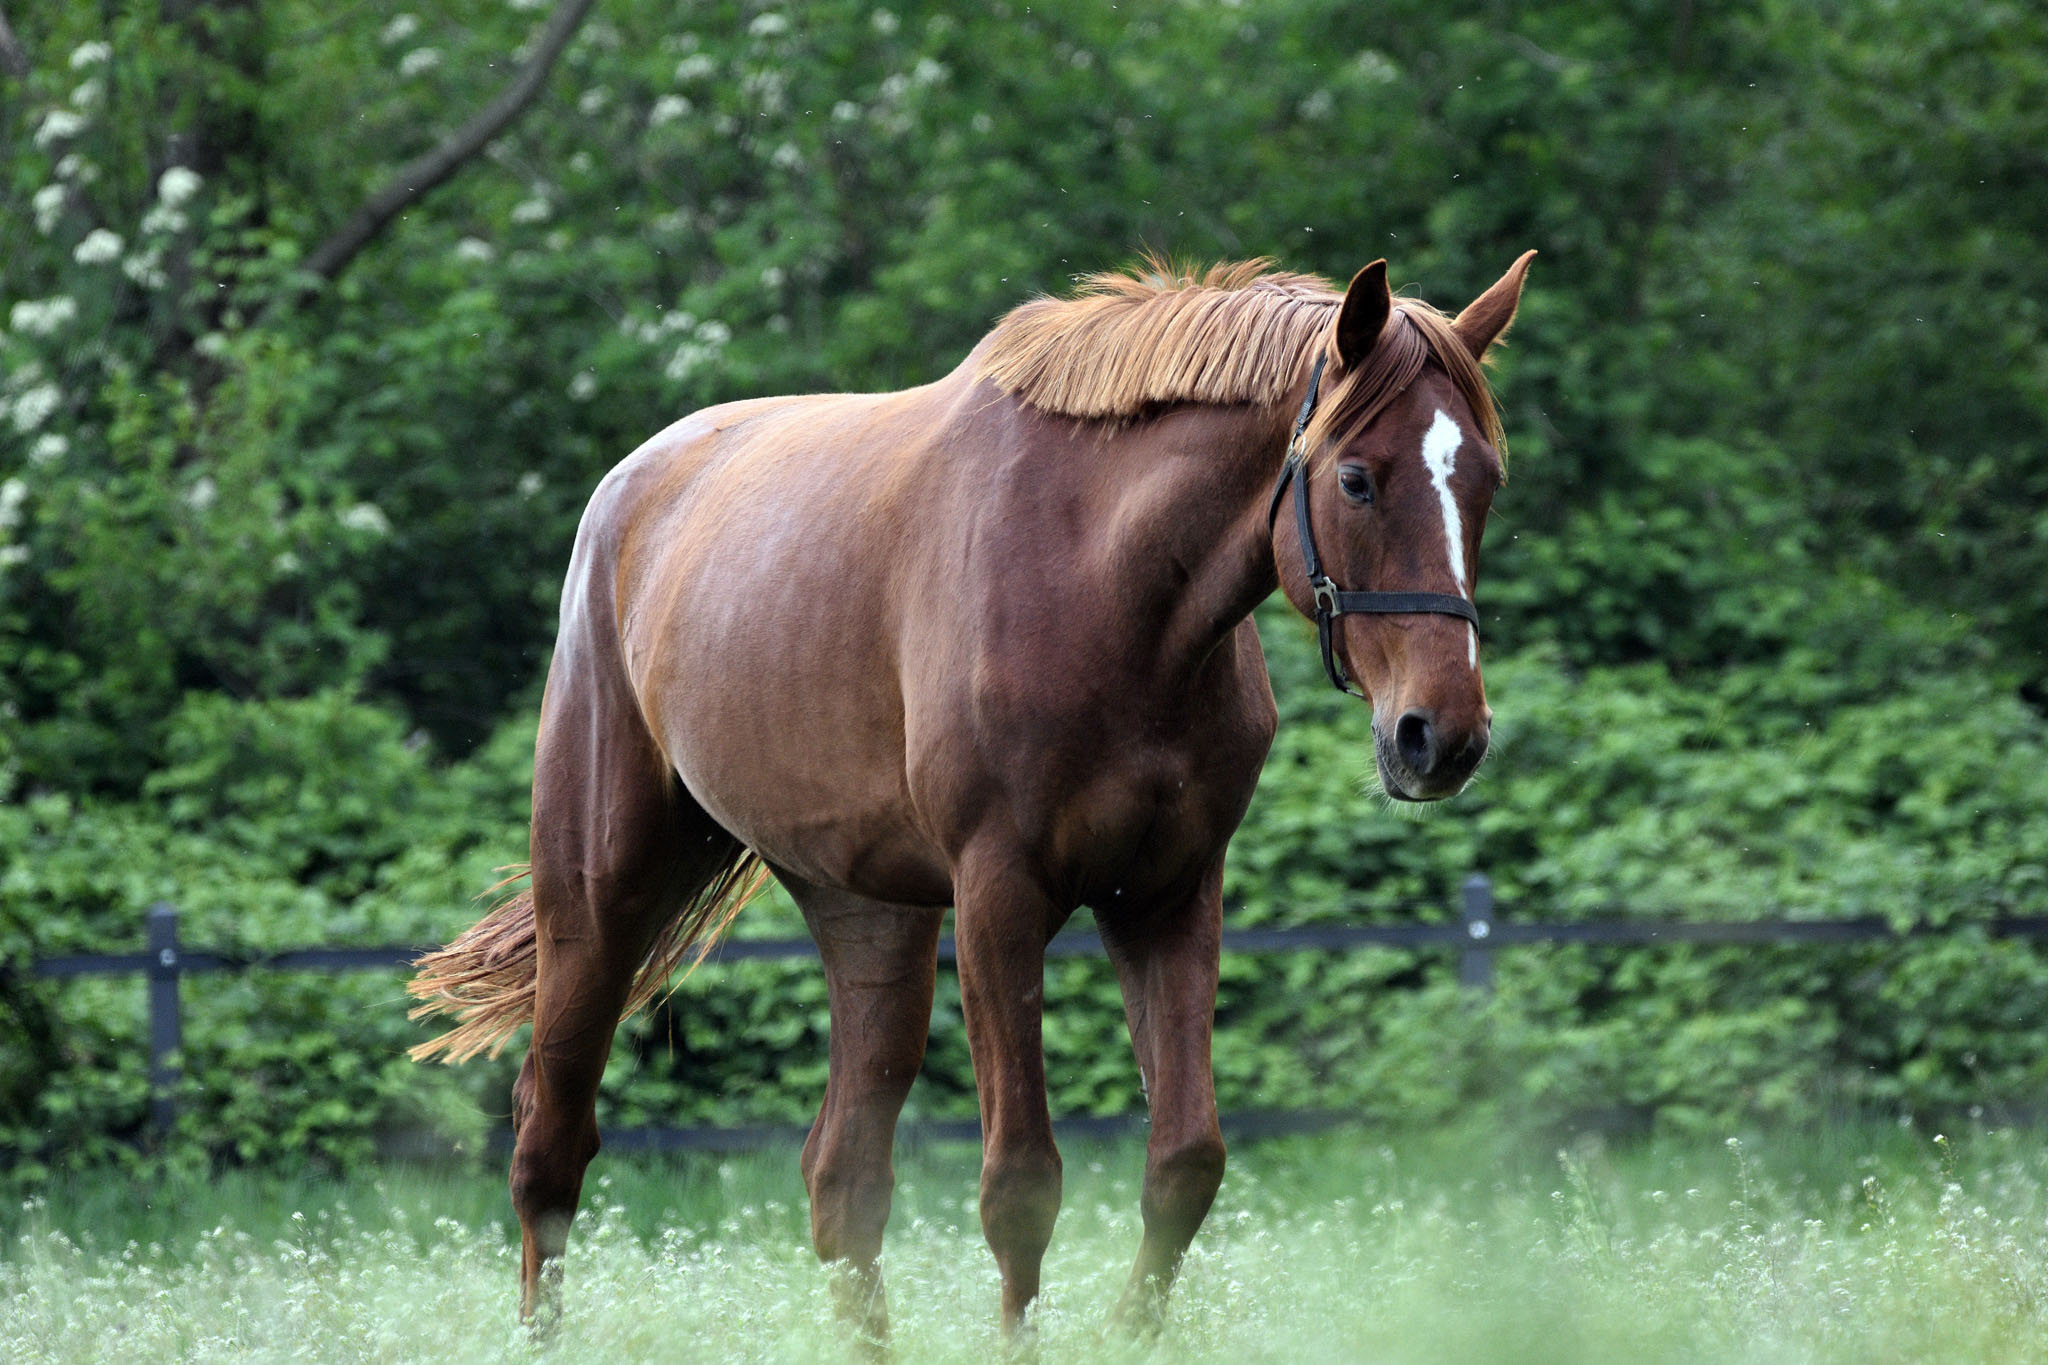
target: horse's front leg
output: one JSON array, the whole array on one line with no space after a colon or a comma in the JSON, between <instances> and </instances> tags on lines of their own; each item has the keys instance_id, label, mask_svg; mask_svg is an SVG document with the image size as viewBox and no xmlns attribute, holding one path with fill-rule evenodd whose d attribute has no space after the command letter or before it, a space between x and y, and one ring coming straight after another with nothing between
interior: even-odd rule
<instances>
[{"instance_id":1,"label":"horse's front leg","mask_svg":"<svg viewBox=\"0 0 2048 1365\"><path fill-rule=\"evenodd\" d=\"M956 947L963 1013L979 1097L984 1146L979 1211L984 1233L1002 1277L1001 1324L1014 1343L1025 1327L1025 1311L1038 1293L1042 1259L1050 1240L1061 1198L1062 1168L1049 1117L1042 1046L1044 944L1072 910L1059 905L1012 864L990 860L956 869Z\"/></svg>"},{"instance_id":2,"label":"horse's front leg","mask_svg":"<svg viewBox=\"0 0 2048 1365\"><path fill-rule=\"evenodd\" d=\"M1120 981L1135 1053L1146 1085L1151 1124L1141 1202L1144 1232L1131 1277L1114 1315L1116 1322L1138 1331L1155 1329L1186 1251L1219 1190L1225 1163L1211 1068L1211 1038L1218 981L1221 922L1221 860L1216 861L1191 897L1097 916L1101 934Z\"/></svg>"}]
</instances>

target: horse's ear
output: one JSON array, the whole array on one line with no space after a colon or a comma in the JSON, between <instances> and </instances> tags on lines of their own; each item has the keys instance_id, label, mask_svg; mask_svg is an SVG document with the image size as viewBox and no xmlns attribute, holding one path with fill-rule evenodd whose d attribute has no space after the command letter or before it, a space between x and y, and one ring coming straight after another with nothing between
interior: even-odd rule
<instances>
[{"instance_id":1,"label":"horse's ear","mask_svg":"<svg viewBox=\"0 0 2048 1365\"><path fill-rule=\"evenodd\" d=\"M1346 292L1337 322L1336 340L1339 357L1347 367L1358 365L1370 354L1391 313L1391 296L1387 281L1387 262L1382 258L1366 266L1355 275Z\"/></svg>"},{"instance_id":2,"label":"horse's ear","mask_svg":"<svg viewBox=\"0 0 2048 1365\"><path fill-rule=\"evenodd\" d=\"M1516 313L1526 271L1537 251L1531 250L1524 253L1496 283L1458 315L1453 324L1453 329L1475 359L1483 359L1488 348L1506 332Z\"/></svg>"}]
</instances>

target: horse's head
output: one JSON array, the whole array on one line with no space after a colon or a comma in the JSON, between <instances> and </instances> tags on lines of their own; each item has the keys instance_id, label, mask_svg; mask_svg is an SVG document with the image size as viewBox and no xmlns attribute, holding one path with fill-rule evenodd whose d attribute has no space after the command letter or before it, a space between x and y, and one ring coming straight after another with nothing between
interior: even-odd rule
<instances>
[{"instance_id":1,"label":"horse's head","mask_svg":"<svg viewBox=\"0 0 2048 1365\"><path fill-rule=\"evenodd\" d=\"M1491 714L1483 690L1473 598L1480 542L1492 497L1504 478L1499 423L1478 364L1516 311L1529 252L1497 283L1453 320L1413 300L1393 301L1383 260L1360 270L1347 291L1333 327L1314 414L1301 443L1307 462L1277 506L1273 542L1282 590L1305 616L1324 615L1332 682L1353 682L1371 702L1378 774L1386 793L1400 800L1437 800L1460 791L1487 751ZM1305 554L1301 529L1304 510L1312 544Z\"/></svg>"}]
</instances>

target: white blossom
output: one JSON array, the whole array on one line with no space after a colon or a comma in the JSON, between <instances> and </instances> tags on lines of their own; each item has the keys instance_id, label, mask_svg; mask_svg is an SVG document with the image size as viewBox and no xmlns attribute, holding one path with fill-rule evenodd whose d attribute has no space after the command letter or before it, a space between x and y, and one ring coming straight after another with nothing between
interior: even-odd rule
<instances>
[{"instance_id":1,"label":"white blossom","mask_svg":"<svg viewBox=\"0 0 2048 1365\"><path fill-rule=\"evenodd\" d=\"M69 451L69 441L64 435L52 432L41 435L30 448L29 457L32 463L40 465L49 463L61 457Z\"/></svg>"},{"instance_id":2,"label":"white blossom","mask_svg":"<svg viewBox=\"0 0 2048 1365\"><path fill-rule=\"evenodd\" d=\"M121 267L124 275L141 287L153 290L162 288L169 283L168 276L161 264L161 249L154 247L148 251L132 255L124 259Z\"/></svg>"},{"instance_id":3,"label":"white blossom","mask_svg":"<svg viewBox=\"0 0 2048 1365\"><path fill-rule=\"evenodd\" d=\"M456 243L453 253L458 260L474 262L489 262L495 258L495 250L490 243L472 236L465 236Z\"/></svg>"},{"instance_id":4,"label":"white blossom","mask_svg":"<svg viewBox=\"0 0 2048 1365\"><path fill-rule=\"evenodd\" d=\"M715 319L703 322L696 330L697 339L713 347L723 346L731 340L732 332L729 326Z\"/></svg>"},{"instance_id":5,"label":"white blossom","mask_svg":"<svg viewBox=\"0 0 2048 1365\"><path fill-rule=\"evenodd\" d=\"M31 203L38 230L46 235L52 231L62 216L67 196L67 188L60 184L50 184L38 189L32 197Z\"/></svg>"},{"instance_id":6,"label":"white blossom","mask_svg":"<svg viewBox=\"0 0 2048 1365\"><path fill-rule=\"evenodd\" d=\"M693 106L689 98L671 93L662 97L655 102L649 114L649 122L651 126L660 126L685 116L692 111Z\"/></svg>"},{"instance_id":7,"label":"white blossom","mask_svg":"<svg viewBox=\"0 0 2048 1365\"><path fill-rule=\"evenodd\" d=\"M886 9L878 8L871 15L871 24L876 33L886 36L894 34L900 26L900 20L894 13Z\"/></svg>"},{"instance_id":8,"label":"white blossom","mask_svg":"<svg viewBox=\"0 0 2048 1365\"><path fill-rule=\"evenodd\" d=\"M391 527L388 517L374 503L362 502L345 509L338 518L341 525L348 529L380 536L389 534Z\"/></svg>"},{"instance_id":9,"label":"white blossom","mask_svg":"<svg viewBox=\"0 0 2048 1365\"><path fill-rule=\"evenodd\" d=\"M286 575L296 573L301 566L301 561L294 551L286 550L276 555L273 560L273 567L278 573Z\"/></svg>"},{"instance_id":10,"label":"white blossom","mask_svg":"<svg viewBox=\"0 0 2048 1365\"><path fill-rule=\"evenodd\" d=\"M409 78L418 75L439 65L441 57L437 49L429 47L421 47L408 52L400 59L398 70L401 77Z\"/></svg>"},{"instance_id":11,"label":"white blossom","mask_svg":"<svg viewBox=\"0 0 2048 1365\"><path fill-rule=\"evenodd\" d=\"M152 207L144 216L140 225L141 232L146 235L168 235L183 231L188 222L186 215L180 211L160 203Z\"/></svg>"},{"instance_id":12,"label":"white blossom","mask_svg":"<svg viewBox=\"0 0 2048 1365\"><path fill-rule=\"evenodd\" d=\"M531 12L544 8L550 0L507 0L508 7L517 12Z\"/></svg>"},{"instance_id":13,"label":"white blossom","mask_svg":"<svg viewBox=\"0 0 2048 1365\"><path fill-rule=\"evenodd\" d=\"M568 393L571 399L578 401L584 401L595 395L598 386L594 375L587 371L580 371L573 376L568 386Z\"/></svg>"},{"instance_id":14,"label":"white blossom","mask_svg":"<svg viewBox=\"0 0 2048 1365\"><path fill-rule=\"evenodd\" d=\"M541 474L535 471L527 471L521 475L517 482L517 490L522 497L532 497L539 493L544 485L544 480Z\"/></svg>"},{"instance_id":15,"label":"white blossom","mask_svg":"<svg viewBox=\"0 0 2048 1365\"><path fill-rule=\"evenodd\" d=\"M60 404L62 395L55 385L44 384L29 388L14 397L11 404L13 424L18 433L26 434L39 428Z\"/></svg>"},{"instance_id":16,"label":"white blossom","mask_svg":"<svg viewBox=\"0 0 2048 1365\"><path fill-rule=\"evenodd\" d=\"M25 562L29 556L29 547L17 544L0 547L0 568L10 568Z\"/></svg>"},{"instance_id":17,"label":"white blossom","mask_svg":"<svg viewBox=\"0 0 2048 1365\"><path fill-rule=\"evenodd\" d=\"M12 478L0 483L0 531L9 531L18 526L21 520L21 506L26 497L28 490L26 483L18 478Z\"/></svg>"},{"instance_id":18,"label":"white blossom","mask_svg":"<svg viewBox=\"0 0 2048 1365\"><path fill-rule=\"evenodd\" d=\"M789 30L789 20L778 12L770 11L757 16L749 25L749 33L757 37L768 37L777 36Z\"/></svg>"},{"instance_id":19,"label":"white blossom","mask_svg":"<svg viewBox=\"0 0 2048 1365\"><path fill-rule=\"evenodd\" d=\"M12 305L9 315L9 329L19 335L32 336L50 336L75 318L78 310L76 301L69 296L59 295L40 300L21 300Z\"/></svg>"},{"instance_id":20,"label":"white blossom","mask_svg":"<svg viewBox=\"0 0 2048 1365\"><path fill-rule=\"evenodd\" d=\"M74 181L80 185L89 185L96 182L100 176L99 168L75 151L62 157L55 166L55 173L60 180Z\"/></svg>"},{"instance_id":21,"label":"white blossom","mask_svg":"<svg viewBox=\"0 0 2048 1365\"><path fill-rule=\"evenodd\" d=\"M862 111L859 105L851 101L843 100L836 102L830 114L833 120L839 122L851 122L857 120L860 116Z\"/></svg>"},{"instance_id":22,"label":"white blossom","mask_svg":"<svg viewBox=\"0 0 2048 1365\"><path fill-rule=\"evenodd\" d=\"M203 177L195 171L185 166L172 166L164 171L159 179L157 189L159 200L166 208L180 208L194 197L203 184Z\"/></svg>"},{"instance_id":23,"label":"white blossom","mask_svg":"<svg viewBox=\"0 0 2048 1365\"><path fill-rule=\"evenodd\" d=\"M82 44L71 53L69 60L70 67L75 70L109 61L111 54L110 44L100 41L93 41Z\"/></svg>"},{"instance_id":24,"label":"white blossom","mask_svg":"<svg viewBox=\"0 0 2048 1365\"><path fill-rule=\"evenodd\" d=\"M777 147L771 156L771 163L780 169L793 170L803 166L803 156L793 143L785 142Z\"/></svg>"},{"instance_id":25,"label":"white blossom","mask_svg":"<svg viewBox=\"0 0 2048 1365\"><path fill-rule=\"evenodd\" d=\"M209 476L201 475L187 491L184 498L187 505L195 511L205 511L216 502L218 490L215 481Z\"/></svg>"},{"instance_id":26,"label":"white blossom","mask_svg":"<svg viewBox=\"0 0 2048 1365\"><path fill-rule=\"evenodd\" d=\"M81 109L92 108L99 104L104 96L105 88L104 82L96 76L86 80L75 87L71 95L71 103Z\"/></svg>"},{"instance_id":27,"label":"white blossom","mask_svg":"<svg viewBox=\"0 0 2048 1365\"><path fill-rule=\"evenodd\" d=\"M47 113L34 134L33 141L38 148L46 147L52 143L75 136L87 127L89 121L85 116L63 109L55 109Z\"/></svg>"},{"instance_id":28,"label":"white blossom","mask_svg":"<svg viewBox=\"0 0 2048 1365\"><path fill-rule=\"evenodd\" d=\"M760 281L763 287L770 290L778 289L784 284L786 277L782 268L772 265L761 270Z\"/></svg>"},{"instance_id":29,"label":"white blossom","mask_svg":"<svg viewBox=\"0 0 2048 1365\"><path fill-rule=\"evenodd\" d=\"M682 83L712 75L717 69L717 62L711 55L704 53L696 53L684 58L678 65L673 76L678 83Z\"/></svg>"},{"instance_id":30,"label":"white blossom","mask_svg":"<svg viewBox=\"0 0 2048 1365\"><path fill-rule=\"evenodd\" d=\"M103 264L114 260L119 257L124 244L121 236L105 228L95 228L80 241L72 252L74 260L81 264Z\"/></svg>"},{"instance_id":31,"label":"white blossom","mask_svg":"<svg viewBox=\"0 0 2048 1365\"><path fill-rule=\"evenodd\" d=\"M713 357L715 353L712 348L687 340L677 348L664 368L664 374L670 381L683 381L704 361Z\"/></svg>"},{"instance_id":32,"label":"white blossom","mask_svg":"<svg viewBox=\"0 0 2048 1365\"><path fill-rule=\"evenodd\" d=\"M948 73L947 68L942 64L928 57L919 59L910 76L915 84L926 86L934 85L944 80Z\"/></svg>"},{"instance_id":33,"label":"white blossom","mask_svg":"<svg viewBox=\"0 0 2048 1365\"><path fill-rule=\"evenodd\" d=\"M602 88L594 88L585 92L578 98L578 111L587 117L594 116L602 112L609 102L609 92Z\"/></svg>"},{"instance_id":34,"label":"white blossom","mask_svg":"<svg viewBox=\"0 0 2048 1365\"><path fill-rule=\"evenodd\" d=\"M552 209L547 199L540 194L536 194L514 205L509 216L514 223L532 223L544 221L551 217Z\"/></svg>"},{"instance_id":35,"label":"white blossom","mask_svg":"<svg viewBox=\"0 0 2048 1365\"><path fill-rule=\"evenodd\" d=\"M393 17L385 26L380 34L380 42L386 45L394 45L404 41L418 31L420 24L418 17L411 13L402 13Z\"/></svg>"}]
</instances>

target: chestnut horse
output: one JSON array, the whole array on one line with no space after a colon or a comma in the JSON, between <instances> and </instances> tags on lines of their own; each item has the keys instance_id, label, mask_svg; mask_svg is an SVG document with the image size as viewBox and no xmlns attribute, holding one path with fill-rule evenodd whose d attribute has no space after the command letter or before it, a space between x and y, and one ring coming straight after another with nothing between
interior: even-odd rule
<instances>
[{"instance_id":1,"label":"chestnut horse","mask_svg":"<svg viewBox=\"0 0 2048 1365\"><path fill-rule=\"evenodd\" d=\"M688 948L705 949L769 871L789 890L816 940L830 989L829 1084L801 1157L817 1254L835 1273L838 1312L871 1344L888 1331L878 1260L893 1189L893 1129L926 1047L943 913L954 908L958 974L984 1133L979 1218L1000 1271L1003 1329L1024 1327L1062 1194L1040 1045L1044 945L1081 904L1090 906L1119 981L1150 1108L1140 1247L1118 1317L1153 1322L1225 1167L1210 1065L1225 847L1251 797L1277 718L1251 610L1277 587L1319 625L1331 681L1371 700L1378 778L1391 798L1432 801L1457 792L1483 756L1489 732L1471 597L1483 524L1503 474L1501 429L1478 362L1513 318L1530 253L1456 318L1390 294L1383 260L1361 270L1346 292L1256 260L1190 276L1155 260L1014 311L946 378L902 393L771 398L720 405L675 422L609 473L590 500L571 556L537 739L529 887L423 963L412 991L461 1026L415 1052L460 1061L533 1021L531 1046L515 1086L511 1193L522 1230L522 1316L559 1314L559 1258L598 1139L593 1104L619 1018L659 989Z\"/></svg>"}]
</instances>

